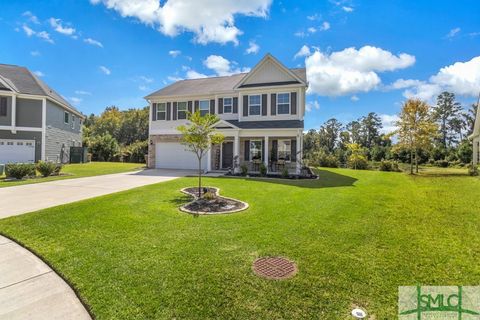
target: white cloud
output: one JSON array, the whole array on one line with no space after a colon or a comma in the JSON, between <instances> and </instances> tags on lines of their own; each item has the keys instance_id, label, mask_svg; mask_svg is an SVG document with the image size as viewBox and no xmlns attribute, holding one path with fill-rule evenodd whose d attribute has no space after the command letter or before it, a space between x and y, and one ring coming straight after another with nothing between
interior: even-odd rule
<instances>
[{"instance_id":1,"label":"white cloud","mask_svg":"<svg viewBox=\"0 0 480 320\"><path fill-rule=\"evenodd\" d=\"M351 96L350 100L354 102L356 102L360 100L358 96L354 95L352 96Z\"/></svg>"},{"instance_id":2,"label":"white cloud","mask_svg":"<svg viewBox=\"0 0 480 320\"><path fill-rule=\"evenodd\" d=\"M142 81L146 83L151 83L155 80L153 78L145 76L139 76L140 81Z\"/></svg>"},{"instance_id":3,"label":"white cloud","mask_svg":"<svg viewBox=\"0 0 480 320\"><path fill-rule=\"evenodd\" d=\"M32 29L26 25L24 24L22 27L25 33L28 37L35 36L45 41L53 44L54 42L50 37L49 33L45 31L43 31L37 32Z\"/></svg>"},{"instance_id":4,"label":"white cloud","mask_svg":"<svg viewBox=\"0 0 480 320\"><path fill-rule=\"evenodd\" d=\"M257 54L259 52L260 48L259 46L255 41L251 40L249 43L249 47L246 50L246 54Z\"/></svg>"},{"instance_id":5,"label":"white cloud","mask_svg":"<svg viewBox=\"0 0 480 320\"><path fill-rule=\"evenodd\" d=\"M36 34L36 32L26 25L23 25L22 27L27 36L29 37Z\"/></svg>"},{"instance_id":6,"label":"white cloud","mask_svg":"<svg viewBox=\"0 0 480 320\"><path fill-rule=\"evenodd\" d=\"M91 93L87 91L80 90L76 90L75 93L77 95L91 95Z\"/></svg>"},{"instance_id":7,"label":"white cloud","mask_svg":"<svg viewBox=\"0 0 480 320\"><path fill-rule=\"evenodd\" d=\"M349 6L342 6L342 10L346 12L350 13L354 11L354 8Z\"/></svg>"},{"instance_id":8,"label":"white cloud","mask_svg":"<svg viewBox=\"0 0 480 320\"><path fill-rule=\"evenodd\" d=\"M76 31L73 27L65 26L62 24L62 20L61 19L53 18L53 17L49 19L49 22L53 29L57 32L65 35L72 36L74 35Z\"/></svg>"},{"instance_id":9,"label":"white cloud","mask_svg":"<svg viewBox=\"0 0 480 320\"><path fill-rule=\"evenodd\" d=\"M480 89L480 56L477 56L466 62L457 62L451 65L441 68L438 73L430 77L427 81L411 80L397 80L394 84L400 81L402 81L406 84L404 87L396 86L399 88L408 88L404 92L404 96L408 98L414 97L429 101L430 100L443 91L449 91L458 95L469 96L473 97L477 96Z\"/></svg>"},{"instance_id":10,"label":"white cloud","mask_svg":"<svg viewBox=\"0 0 480 320\"><path fill-rule=\"evenodd\" d=\"M308 20L313 21L319 20L322 17L317 13L314 14L309 16L307 16L307 18Z\"/></svg>"},{"instance_id":11,"label":"white cloud","mask_svg":"<svg viewBox=\"0 0 480 320\"><path fill-rule=\"evenodd\" d=\"M390 133L396 130L396 128L395 124L399 119L397 115L395 115L381 114L380 116L382 123L383 128L380 131L385 134L388 133Z\"/></svg>"},{"instance_id":12,"label":"white cloud","mask_svg":"<svg viewBox=\"0 0 480 320\"><path fill-rule=\"evenodd\" d=\"M306 110L307 112L311 112L313 110L318 110L320 107L319 102L316 100L312 102L311 101L307 102L306 106Z\"/></svg>"},{"instance_id":13,"label":"white cloud","mask_svg":"<svg viewBox=\"0 0 480 320\"><path fill-rule=\"evenodd\" d=\"M251 69L248 68L239 68L234 66L236 63L228 60L221 56L215 55L209 55L203 62L206 67L214 71L219 76L226 76L238 73L247 72Z\"/></svg>"},{"instance_id":14,"label":"white cloud","mask_svg":"<svg viewBox=\"0 0 480 320\"><path fill-rule=\"evenodd\" d=\"M40 56L41 55L39 51L35 50L30 52L31 56L35 56L33 57Z\"/></svg>"},{"instance_id":15,"label":"white cloud","mask_svg":"<svg viewBox=\"0 0 480 320\"><path fill-rule=\"evenodd\" d=\"M311 55L311 53L310 49L307 45L303 45L301 49L295 54L294 59L296 59L300 57L305 57Z\"/></svg>"},{"instance_id":16,"label":"white cloud","mask_svg":"<svg viewBox=\"0 0 480 320\"><path fill-rule=\"evenodd\" d=\"M36 76L40 77L44 77L45 75L43 72L39 71L35 71L33 72Z\"/></svg>"},{"instance_id":17,"label":"white cloud","mask_svg":"<svg viewBox=\"0 0 480 320\"><path fill-rule=\"evenodd\" d=\"M235 25L235 17L240 15L254 17L261 17L266 18L272 0L251 0L247 1L229 0L206 0L202 1L194 0L169 0L165 1L153 0L139 0L135 1L127 0L90 0L92 4L103 3L107 8L115 10L123 17L133 17L138 19L145 24L156 27L162 33L169 36L176 36L181 33L186 31L195 33L195 41L202 44L206 44L210 42L215 42L224 44L230 42L238 45L238 36L243 33Z\"/></svg>"},{"instance_id":18,"label":"white cloud","mask_svg":"<svg viewBox=\"0 0 480 320\"><path fill-rule=\"evenodd\" d=\"M82 101L82 99L77 97L71 97L67 99L74 105L79 105Z\"/></svg>"},{"instance_id":19,"label":"white cloud","mask_svg":"<svg viewBox=\"0 0 480 320\"><path fill-rule=\"evenodd\" d=\"M388 88L386 89L403 89L419 85L422 83L421 81L412 79L399 79L390 85L386 87Z\"/></svg>"},{"instance_id":20,"label":"white cloud","mask_svg":"<svg viewBox=\"0 0 480 320\"><path fill-rule=\"evenodd\" d=\"M387 71L391 71L408 67L415 63L415 57L404 53L395 55L388 51L375 47L369 46L365 46L357 50L353 47L328 54L316 49L314 53L308 56L305 61L307 72L307 77L310 84L308 92L329 96L338 96L352 94L358 92L367 92L377 88L381 84L381 80L377 73Z\"/></svg>"},{"instance_id":21,"label":"white cloud","mask_svg":"<svg viewBox=\"0 0 480 320\"><path fill-rule=\"evenodd\" d=\"M207 78L208 76L204 74L198 72L194 70L188 70L186 74L186 78L189 79Z\"/></svg>"},{"instance_id":22,"label":"white cloud","mask_svg":"<svg viewBox=\"0 0 480 320\"><path fill-rule=\"evenodd\" d=\"M101 42L91 38L87 38L83 40L85 41L84 42L88 44L102 48L103 48L103 44Z\"/></svg>"},{"instance_id":23,"label":"white cloud","mask_svg":"<svg viewBox=\"0 0 480 320\"><path fill-rule=\"evenodd\" d=\"M147 86L145 85L139 85L139 90L143 91L147 91L151 89Z\"/></svg>"},{"instance_id":24,"label":"white cloud","mask_svg":"<svg viewBox=\"0 0 480 320\"><path fill-rule=\"evenodd\" d=\"M50 34L48 32L44 31L41 31L36 33L36 36L44 40L45 41L53 44L55 42L50 38Z\"/></svg>"},{"instance_id":25,"label":"white cloud","mask_svg":"<svg viewBox=\"0 0 480 320\"><path fill-rule=\"evenodd\" d=\"M180 55L181 53L181 51L179 50L170 50L169 53L169 55L175 58L176 57Z\"/></svg>"},{"instance_id":26,"label":"white cloud","mask_svg":"<svg viewBox=\"0 0 480 320\"><path fill-rule=\"evenodd\" d=\"M312 34L317 32L317 29L314 27L309 27L307 30L308 32Z\"/></svg>"},{"instance_id":27,"label":"white cloud","mask_svg":"<svg viewBox=\"0 0 480 320\"><path fill-rule=\"evenodd\" d=\"M457 27L452 29L451 29L447 35L445 37L450 39L456 36L461 30L461 28Z\"/></svg>"},{"instance_id":28,"label":"white cloud","mask_svg":"<svg viewBox=\"0 0 480 320\"><path fill-rule=\"evenodd\" d=\"M330 27L331 27L329 22L325 21L324 21L321 26L320 29L320 31L325 31L330 29Z\"/></svg>"},{"instance_id":29,"label":"white cloud","mask_svg":"<svg viewBox=\"0 0 480 320\"><path fill-rule=\"evenodd\" d=\"M108 69L108 68L104 66L100 66L99 68L101 72L102 72L106 75L110 75L111 73L110 69Z\"/></svg>"},{"instance_id":30,"label":"white cloud","mask_svg":"<svg viewBox=\"0 0 480 320\"><path fill-rule=\"evenodd\" d=\"M184 80L183 78L175 76L168 76L167 79L172 82L176 82L179 81Z\"/></svg>"},{"instance_id":31,"label":"white cloud","mask_svg":"<svg viewBox=\"0 0 480 320\"><path fill-rule=\"evenodd\" d=\"M297 31L299 32L295 32L294 35L294 36L302 38L306 36L305 32L301 31Z\"/></svg>"},{"instance_id":32,"label":"white cloud","mask_svg":"<svg viewBox=\"0 0 480 320\"><path fill-rule=\"evenodd\" d=\"M27 19L31 22L35 24L40 24L40 22L38 18L31 12L30 11L26 11L21 15L28 18Z\"/></svg>"}]
</instances>

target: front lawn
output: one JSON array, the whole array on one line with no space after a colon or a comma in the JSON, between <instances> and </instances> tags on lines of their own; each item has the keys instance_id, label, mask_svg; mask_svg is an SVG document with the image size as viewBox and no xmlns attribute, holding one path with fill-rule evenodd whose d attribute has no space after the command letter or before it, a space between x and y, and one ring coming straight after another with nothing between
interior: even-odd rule
<instances>
[{"instance_id":1,"label":"front lawn","mask_svg":"<svg viewBox=\"0 0 480 320\"><path fill-rule=\"evenodd\" d=\"M0 176L0 188L5 187L27 184L74 178L85 177L109 174L125 172L140 169L145 166L143 164L133 163L107 162L90 162L92 163L78 164L68 164L63 166L61 173L65 174L67 175L53 176L44 178L37 174L37 177L33 179L26 179L18 181L6 181L4 176Z\"/></svg>"},{"instance_id":2,"label":"front lawn","mask_svg":"<svg viewBox=\"0 0 480 320\"><path fill-rule=\"evenodd\" d=\"M184 178L11 218L0 220L0 232L19 241L43 257L73 284L98 319L351 319L350 312L355 305L364 308L376 319L396 319L398 285L477 285L480 281L480 178L464 176L410 176L403 173L395 173L338 169L321 169L318 181L270 180L247 180L239 178L204 178L205 185L221 187L221 194L248 202L251 208L237 214L195 217L181 212L176 207L190 200L178 190L196 183L195 178ZM255 258L268 255L288 257L298 264L299 272L293 279L282 281L264 280L253 275L251 265Z\"/></svg>"}]
</instances>

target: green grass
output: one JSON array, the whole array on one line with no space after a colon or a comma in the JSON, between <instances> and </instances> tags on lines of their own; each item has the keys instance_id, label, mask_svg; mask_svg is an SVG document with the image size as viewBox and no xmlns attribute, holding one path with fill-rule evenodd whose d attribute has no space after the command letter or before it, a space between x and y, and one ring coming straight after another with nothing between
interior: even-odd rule
<instances>
[{"instance_id":1,"label":"green grass","mask_svg":"<svg viewBox=\"0 0 480 320\"><path fill-rule=\"evenodd\" d=\"M62 172L67 175L54 176L43 178L37 172L37 177L33 179L28 179L17 181L16 180L10 181L5 180L5 176L0 176L0 188L5 187L13 186L36 183L58 180L93 176L117 173L130 171L142 168L144 165L136 163L103 162L102 162L90 162L92 163L78 164L68 164L63 167Z\"/></svg>"},{"instance_id":2,"label":"green grass","mask_svg":"<svg viewBox=\"0 0 480 320\"><path fill-rule=\"evenodd\" d=\"M176 207L189 200L178 191L197 182L194 178L185 178L32 213L0 221L0 232L19 241L42 256L73 284L98 319L351 319L349 313L354 306L360 306L377 319L396 319L398 285L477 285L480 281L480 178L456 175L438 176L410 176L405 174L341 169L321 169L319 181L249 180L237 178L205 178L205 184L220 187L223 195L247 201L251 207L246 211L230 215L194 217L179 211ZM294 278L284 281L270 281L253 276L251 267L255 258L268 255L289 257L297 262L300 271Z\"/></svg>"}]
</instances>

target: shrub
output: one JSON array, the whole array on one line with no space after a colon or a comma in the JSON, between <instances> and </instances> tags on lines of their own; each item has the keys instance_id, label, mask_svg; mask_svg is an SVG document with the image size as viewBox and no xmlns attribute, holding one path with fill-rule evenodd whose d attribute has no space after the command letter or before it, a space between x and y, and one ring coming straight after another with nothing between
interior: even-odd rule
<instances>
[{"instance_id":1,"label":"shrub","mask_svg":"<svg viewBox=\"0 0 480 320\"><path fill-rule=\"evenodd\" d=\"M261 177L262 176L266 176L267 172L267 168L264 163L261 163L259 169Z\"/></svg>"},{"instance_id":2,"label":"shrub","mask_svg":"<svg viewBox=\"0 0 480 320\"><path fill-rule=\"evenodd\" d=\"M379 166L379 171L390 171L399 172L400 170L397 162L385 160L382 160Z\"/></svg>"},{"instance_id":3,"label":"shrub","mask_svg":"<svg viewBox=\"0 0 480 320\"><path fill-rule=\"evenodd\" d=\"M57 166L55 163L51 162L39 161L36 165L36 169L43 177L47 177L53 174L54 173Z\"/></svg>"},{"instance_id":4,"label":"shrub","mask_svg":"<svg viewBox=\"0 0 480 320\"><path fill-rule=\"evenodd\" d=\"M211 191L208 191L203 194L203 198L206 200L212 200L216 198L216 197L215 193Z\"/></svg>"},{"instance_id":5,"label":"shrub","mask_svg":"<svg viewBox=\"0 0 480 320\"><path fill-rule=\"evenodd\" d=\"M470 164L468 167L468 174L471 176L478 176L479 174L479 170L477 165Z\"/></svg>"},{"instance_id":6,"label":"shrub","mask_svg":"<svg viewBox=\"0 0 480 320\"><path fill-rule=\"evenodd\" d=\"M287 178L289 177L289 173L287 168L286 167L282 169L281 175L283 178Z\"/></svg>"},{"instance_id":7,"label":"shrub","mask_svg":"<svg viewBox=\"0 0 480 320\"><path fill-rule=\"evenodd\" d=\"M326 167L337 168L339 165L339 161L337 157L335 155L327 154L323 151L319 151L319 152L314 153L311 158L310 161L314 166Z\"/></svg>"},{"instance_id":8,"label":"shrub","mask_svg":"<svg viewBox=\"0 0 480 320\"><path fill-rule=\"evenodd\" d=\"M438 160L434 162L434 164L435 166L445 168L449 166L449 162L446 160Z\"/></svg>"},{"instance_id":9,"label":"shrub","mask_svg":"<svg viewBox=\"0 0 480 320\"><path fill-rule=\"evenodd\" d=\"M246 176L248 172L248 166L246 164L242 164L240 167L241 173L242 176Z\"/></svg>"},{"instance_id":10,"label":"shrub","mask_svg":"<svg viewBox=\"0 0 480 320\"><path fill-rule=\"evenodd\" d=\"M362 155L350 155L348 159L348 166L353 169L360 170L364 170L368 169L368 162L366 157Z\"/></svg>"},{"instance_id":11,"label":"shrub","mask_svg":"<svg viewBox=\"0 0 480 320\"><path fill-rule=\"evenodd\" d=\"M60 163L56 163L55 166L54 173L53 171L52 175L59 175L63 167L64 166Z\"/></svg>"},{"instance_id":12,"label":"shrub","mask_svg":"<svg viewBox=\"0 0 480 320\"><path fill-rule=\"evenodd\" d=\"M35 164L23 163L10 163L12 164L7 164L5 167L5 173L8 179L9 178L22 179L28 176L34 176L36 175Z\"/></svg>"},{"instance_id":13,"label":"shrub","mask_svg":"<svg viewBox=\"0 0 480 320\"><path fill-rule=\"evenodd\" d=\"M471 142L469 140L465 140L461 142L461 143L458 147L457 151L457 156L460 161L466 164L470 163L472 160L473 150Z\"/></svg>"}]
</instances>

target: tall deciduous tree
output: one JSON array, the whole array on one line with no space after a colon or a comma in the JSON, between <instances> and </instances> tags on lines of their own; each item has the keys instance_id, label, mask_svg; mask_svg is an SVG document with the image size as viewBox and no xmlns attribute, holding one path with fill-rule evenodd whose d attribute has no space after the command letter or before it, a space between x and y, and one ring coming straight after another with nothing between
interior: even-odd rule
<instances>
[{"instance_id":1,"label":"tall deciduous tree","mask_svg":"<svg viewBox=\"0 0 480 320\"><path fill-rule=\"evenodd\" d=\"M182 136L181 140L188 150L192 152L197 156L198 162L198 198L202 197L201 183L202 171L202 159L210 149L213 144L218 144L223 142L224 138L222 134L218 133L214 126L219 120L219 119L216 115L208 114L201 116L199 110L194 113L189 113L188 116L189 124L177 127L177 130L181 132Z\"/></svg>"},{"instance_id":2,"label":"tall deciduous tree","mask_svg":"<svg viewBox=\"0 0 480 320\"><path fill-rule=\"evenodd\" d=\"M421 149L430 149L436 136L437 126L432 116L430 106L425 102L418 99L409 99L403 104L402 109L399 115L399 119L396 123L397 128L398 142L397 147L409 151L410 155L410 173L413 174L414 158L415 160L416 173L418 173L418 151Z\"/></svg>"},{"instance_id":3,"label":"tall deciduous tree","mask_svg":"<svg viewBox=\"0 0 480 320\"><path fill-rule=\"evenodd\" d=\"M335 149L339 140L339 136L342 126L342 125L337 119L333 118L328 120L320 127L319 134L319 142L321 146L324 146L329 153L332 153Z\"/></svg>"},{"instance_id":4,"label":"tall deciduous tree","mask_svg":"<svg viewBox=\"0 0 480 320\"><path fill-rule=\"evenodd\" d=\"M458 142L456 138L458 134L458 126L462 124L456 119L460 119L462 114L462 108L460 103L456 102L454 93L446 92L442 92L437 98L437 102L433 109L433 113L436 121L438 123L440 135L438 138L441 145L445 149L453 144Z\"/></svg>"},{"instance_id":5,"label":"tall deciduous tree","mask_svg":"<svg viewBox=\"0 0 480 320\"><path fill-rule=\"evenodd\" d=\"M375 145L379 142L380 135L380 131L382 128L382 122L380 117L374 112L370 112L367 116L363 117L360 122L361 126L360 133L361 131L361 144L368 149L372 148Z\"/></svg>"}]
</instances>

